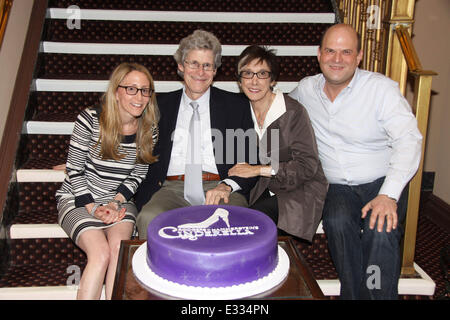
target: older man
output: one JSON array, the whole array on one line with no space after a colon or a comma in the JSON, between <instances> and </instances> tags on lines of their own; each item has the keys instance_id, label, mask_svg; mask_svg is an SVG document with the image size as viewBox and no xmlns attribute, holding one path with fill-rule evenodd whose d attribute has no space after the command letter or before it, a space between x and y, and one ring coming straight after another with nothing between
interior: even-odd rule
<instances>
[{"instance_id":1,"label":"older man","mask_svg":"<svg viewBox=\"0 0 450 320\"><path fill-rule=\"evenodd\" d=\"M308 111L317 139L320 159L326 176L330 184L323 212L323 224L328 240L330 252L341 282L341 299L395 299L398 295L398 281L401 267L400 242L403 232L402 225L406 213L407 193L405 188L417 169L420 159L422 137L418 130L416 120L407 102L400 92L397 83L380 74L362 70L358 66L362 58L359 36L351 26L339 24L329 28L324 35L318 51L318 59L322 73L302 80L290 96L302 103Z\"/></svg>"},{"instance_id":2,"label":"older man","mask_svg":"<svg viewBox=\"0 0 450 320\"><path fill-rule=\"evenodd\" d=\"M141 185L135 197L138 209L142 209L136 221L140 238L145 240L148 223L160 213L173 209L193 205L226 203L230 205L247 206L247 198L250 190L256 182L255 178L228 177L228 170L238 162L249 161L249 139L236 139L249 129L254 128L248 101L243 94L232 93L211 86L221 61L221 44L213 34L199 29L181 41L178 49L174 56L178 66L178 74L184 79L184 87L180 90L158 95L157 100L161 115L159 126L159 140L155 148L155 154L159 155L159 161L150 166L146 179ZM238 133L229 135L234 131ZM243 142L245 146L238 145Z\"/></svg>"}]
</instances>

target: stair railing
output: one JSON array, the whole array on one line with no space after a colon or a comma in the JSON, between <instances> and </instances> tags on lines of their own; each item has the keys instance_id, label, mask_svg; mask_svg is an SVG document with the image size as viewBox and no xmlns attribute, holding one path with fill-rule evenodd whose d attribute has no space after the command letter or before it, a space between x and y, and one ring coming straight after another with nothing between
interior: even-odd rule
<instances>
[{"instance_id":1,"label":"stair railing","mask_svg":"<svg viewBox=\"0 0 450 320\"><path fill-rule=\"evenodd\" d=\"M33 76L33 72L38 54L40 41L46 14L47 4L48 0L34 0L33 6L23 52L17 75L10 105L4 128L0 146L0 223L3 219L3 215L7 198L10 188L10 182L14 182L14 163L23 124L26 107L28 100L28 93L32 84Z\"/></svg>"},{"instance_id":2,"label":"stair railing","mask_svg":"<svg viewBox=\"0 0 450 320\"><path fill-rule=\"evenodd\" d=\"M0 49L2 44L6 28L7 23L12 5L13 1L14 0L0 0Z\"/></svg>"},{"instance_id":3,"label":"stair railing","mask_svg":"<svg viewBox=\"0 0 450 320\"><path fill-rule=\"evenodd\" d=\"M414 265L414 258L418 218L420 197L423 169L423 163L426 140L432 82L432 76L437 75L434 71L423 70L410 36L408 29L404 26L400 24L395 27L395 32L400 43L401 48L408 67L409 74L414 77L414 95L412 108L417 120L418 127L423 137L421 159L418 171L410 182L409 187L408 208L405 229L402 264L402 274L407 275L415 274Z\"/></svg>"}]
</instances>

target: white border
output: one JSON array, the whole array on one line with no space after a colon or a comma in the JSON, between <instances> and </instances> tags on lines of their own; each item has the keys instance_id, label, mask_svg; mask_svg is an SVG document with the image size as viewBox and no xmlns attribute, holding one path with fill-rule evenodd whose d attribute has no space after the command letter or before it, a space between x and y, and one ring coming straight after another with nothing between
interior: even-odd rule
<instances>
[{"instance_id":1,"label":"white border","mask_svg":"<svg viewBox=\"0 0 450 320\"><path fill-rule=\"evenodd\" d=\"M335 23L335 13L289 13L233 12L206 12L184 11L156 11L134 10L111 10L89 9L81 9L79 11L62 8L51 8L47 10L46 18L57 19L72 19L79 18L82 20L103 20L126 21L162 21L185 22L211 22L212 19L214 22L235 23Z\"/></svg>"},{"instance_id":2,"label":"white border","mask_svg":"<svg viewBox=\"0 0 450 320\"><path fill-rule=\"evenodd\" d=\"M76 80L54 79L34 79L32 85L32 89L36 91L74 92L103 92L107 89L108 80ZM156 92L168 92L180 89L182 88L182 81L155 81L155 88ZM213 86L232 92L241 92L236 81L214 81ZM277 82L276 88L277 88L286 93L290 92L297 87L298 81Z\"/></svg>"},{"instance_id":3,"label":"white border","mask_svg":"<svg viewBox=\"0 0 450 320\"><path fill-rule=\"evenodd\" d=\"M9 233L11 239L23 239L46 238L68 238L68 236L61 227L57 224L13 224L10 228Z\"/></svg>"},{"instance_id":4,"label":"white border","mask_svg":"<svg viewBox=\"0 0 450 320\"><path fill-rule=\"evenodd\" d=\"M67 135L71 135L73 131L74 126L74 122L60 122L38 121L27 121L23 123L22 134L44 134Z\"/></svg>"},{"instance_id":5,"label":"white border","mask_svg":"<svg viewBox=\"0 0 450 320\"><path fill-rule=\"evenodd\" d=\"M434 294L436 285L434 281L426 274L427 273L414 262L414 268L420 276L421 278L414 279L410 278L400 278L398 286L398 295L418 295L431 296ZM340 281L337 279L331 279L329 280L317 280L318 284L325 296L340 296Z\"/></svg>"},{"instance_id":6,"label":"white border","mask_svg":"<svg viewBox=\"0 0 450 320\"><path fill-rule=\"evenodd\" d=\"M40 52L49 53L78 54L118 54L141 55L173 55L178 48L178 44L136 44L114 43L86 43L64 42L57 42L45 41L40 43ZM317 56L318 46L278 46L268 46L276 51L277 56ZM244 45L222 45L222 56L239 56L243 50L248 46Z\"/></svg>"}]
</instances>

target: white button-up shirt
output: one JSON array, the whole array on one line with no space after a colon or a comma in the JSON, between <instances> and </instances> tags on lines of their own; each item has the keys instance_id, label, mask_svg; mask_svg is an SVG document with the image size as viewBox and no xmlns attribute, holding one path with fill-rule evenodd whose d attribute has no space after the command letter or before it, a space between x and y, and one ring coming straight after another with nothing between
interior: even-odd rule
<instances>
[{"instance_id":1,"label":"white button-up shirt","mask_svg":"<svg viewBox=\"0 0 450 320\"><path fill-rule=\"evenodd\" d=\"M279 89L275 89L274 92L276 95L266 115L262 128L259 128L258 122L255 114L252 107L250 107L252 119L253 119L254 125L255 130L258 135L259 140L261 140L266 131L269 126L286 112L286 107L283 94Z\"/></svg>"},{"instance_id":2,"label":"white button-up shirt","mask_svg":"<svg viewBox=\"0 0 450 320\"><path fill-rule=\"evenodd\" d=\"M168 169L167 176L180 175L185 174L185 169L187 157L189 134L189 127L191 118L193 114L193 110L190 104L193 100L186 95L184 87L177 119L176 128L173 134L173 145ZM198 109L200 117L200 124L202 136L201 147L201 155L202 171L218 174L213 147L211 126L210 113L210 89L209 89L196 101L199 105ZM240 190L240 186L231 179L225 179L224 182L231 186L233 192Z\"/></svg>"},{"instance_id":3,"label":"white button-up shirt","mask_svg":"<svg viewBox=\"0 0 450 320\"><path fill-rule=\"evenodd\" d=\"M193 114L193 109L189 104L193 101L185 93L184 89L176 122L176 129L173 136L173 146L167 174L168 176L177 175L183 175L185 172L185 168L187 157L187 152L189 136L189 127L191 118ZM202 171L218 174L213 151L213 145L211 137L210 110L209 102L210 100L210 91L209 89L196 101L199 105L198 109L200 117L200 125L202 134L201 149L201 153Z\"/></svg>"},{"instance_id":4,"label":"white button-up shirt","mask_svg":"<svg viewBox=\"0 0 450 320\"><path fill-rule=\"evenodd\" d=\"M321 74L302 79L297 88L291 92L290 96L302 103L308 111L315 133L318 145L320 159L326 176L329 182L334 184L357 185L371 182L385 175L386 178L379 192L398 200L403 189L415 173L420 162L422 137L417 127L417 123L408 103L399 90L397 83L381 74L357 69L349 85L340 92L332 103L324 92L325 77Z\"/></svg>"}]
</instances>

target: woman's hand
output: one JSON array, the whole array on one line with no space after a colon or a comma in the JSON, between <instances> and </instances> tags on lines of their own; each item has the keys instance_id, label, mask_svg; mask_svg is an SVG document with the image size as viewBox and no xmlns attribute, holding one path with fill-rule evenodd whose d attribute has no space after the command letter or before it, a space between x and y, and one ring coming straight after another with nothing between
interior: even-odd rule
<instances>
[{"instance_id":1,"label":"woman's hand","mask_svg":"<svg viewBox=\"0 0 450 320\"><path fill-rule=\"evenodd\" d=\"M239 163L235 165L228 171L228 176L236 176L244 178L248 178L255 177L260 175L260 171L262 166L258 165L251 165L247 163Z\"/></svg>"},{"instance_id":2,"label":"woman's hand","mask_svg":"<svg viewBox=\"0 0 450 320\"><path fill-rule=\"evenodd\" d=\"M53 170L57 170L66 171L66 165L65 163L63 164L56 165L52 167Z\"/></svg>"},{"instance_id":3,"label":"woman's hand","mask_svg":"<svg viewBox=\"0 0 450 320\"><path fill-rule=\"evenodd\" d=\"M122 208L119 210L112 204L110 202L110 204L98 207L98 208L95 213L95 217L96 217L101 220L106 224L110 224L115 223L120 221L124 218L126 210L126 208Z\"/></svg>"},{"instance_id":4,"label":"woman's hand","mask_svg":"<svg viewBox=\"0 0 450 320\"><path fill-rule=\"evenodd\" d=\"M94 203L90 203L85 206L87 210L91 215L100 220L106 224L110 224L121 221L125 216L126 208L121 208L119 211L115 203L110 203L106 205L99 206L95 208L95 212L92 212L92 208L93 210L95 204Z\"/></svg>"}]
</instances>

